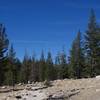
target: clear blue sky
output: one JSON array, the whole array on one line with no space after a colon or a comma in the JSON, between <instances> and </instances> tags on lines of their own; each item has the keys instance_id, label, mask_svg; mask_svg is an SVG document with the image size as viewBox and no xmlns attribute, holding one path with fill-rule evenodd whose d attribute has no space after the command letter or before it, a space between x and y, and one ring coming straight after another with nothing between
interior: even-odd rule
<instances>
[{"instance_id":1,"label":"clear blue sky","mask_svg":"<svg viewBox=\"0 0 100 100\"><path fill-rule=\"evenodd\" d=\"M64 45L66 49L66 51L67 55L69 51L73 40L75 38L76 34L79 29L82 31L80 32L85 32L88 20L89 14L91 8L95 8L94 9L96 13L97 19L100 23L100 0L0 0L0 22L5 24L7 30L7 34L11 42L13 43L15 50L18 53L15 55L21 59L22 59L26 48L29 53L31 56L34 50L37 55L37 58L40 54L42 49L47 53L47 51L51 50L52 54L55 56L57 52L62 50L63 45Z\"/></svg>"}]
</instances>

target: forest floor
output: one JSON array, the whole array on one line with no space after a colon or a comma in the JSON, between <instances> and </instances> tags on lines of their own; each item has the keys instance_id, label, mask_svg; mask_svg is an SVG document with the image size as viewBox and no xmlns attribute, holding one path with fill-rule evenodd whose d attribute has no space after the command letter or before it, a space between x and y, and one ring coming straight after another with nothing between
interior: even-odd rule
<instances>
[{"instance_id":1,"label":"forest floor","mask_svg":"<svg viewBox=\"0 0 100 100\"><path fill-rule=\"evenodd\" d=\"M12 91L12 87L0 87L0 100L100 100L100 78L89 78L87 79L79 79L75 80L71 79L57 80L51 82L51 86L50 87L46 87L44 84L39 82L39 83L30 84L24 85L16 85L15 87L15 91Z\"/></svg>"}]
</instances>

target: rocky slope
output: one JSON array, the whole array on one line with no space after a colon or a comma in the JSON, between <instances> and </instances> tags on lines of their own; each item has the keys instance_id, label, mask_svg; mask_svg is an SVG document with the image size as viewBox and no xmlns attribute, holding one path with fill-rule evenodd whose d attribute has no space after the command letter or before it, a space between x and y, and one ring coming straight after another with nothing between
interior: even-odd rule
<instances>
[{"instance_id":1,"label":"rocky slope","mask_svg":"<svg viewBox=\"0 0 100 100\"><path fill-rule=\"evenodd\" d=\"M80 79L76 80L70 79L60 80L56 80L51 82L51 86L50 87L46 87L43 83L37 83L33 84L21 85L20 86L16 85L15 90L17 91L10 91L13 89L10 87L1 87L0 92L0 100L100 100L100 78L92 78L87 79Z\"/></svg>"}]
</instances>

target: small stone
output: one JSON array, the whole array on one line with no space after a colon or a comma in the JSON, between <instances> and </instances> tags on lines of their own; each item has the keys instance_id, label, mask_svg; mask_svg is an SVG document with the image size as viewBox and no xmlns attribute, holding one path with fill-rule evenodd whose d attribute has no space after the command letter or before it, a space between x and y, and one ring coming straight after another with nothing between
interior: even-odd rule
<instances>
[{"instance_id":1,"label":"small stone","mask_svg":"<svg viewBox=\"0 0 100 100\"><path fill-rule=\"evenodd\" d=\"M37 97L37 95L33 95L33 97Z\"/></svg>"},{"instance_id":2,"label":"small stone","mask_svg":"<svg viewBox=\"0 0 100 100\"><path fill-rule=\"evenodd\" d=\"M16 97L16 99L19 99L23 98L19 95L14 97Z\"/></svg>"}]
</instances>

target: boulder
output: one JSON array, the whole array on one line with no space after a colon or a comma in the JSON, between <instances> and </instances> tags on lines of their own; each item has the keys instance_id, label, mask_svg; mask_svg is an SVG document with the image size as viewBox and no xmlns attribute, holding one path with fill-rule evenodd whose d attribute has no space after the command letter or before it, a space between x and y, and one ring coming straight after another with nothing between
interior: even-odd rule
<instances>
[{"instance_id":1,"label":"boulder","mask_svg":"<svg viewBox=\"0 0 100 100\"><path fill-rule=\"evenodd\" d=\"M100 79L100 75L99 75L95 77L97 78L95 79Z\"/></svg>"}]
</instances>

